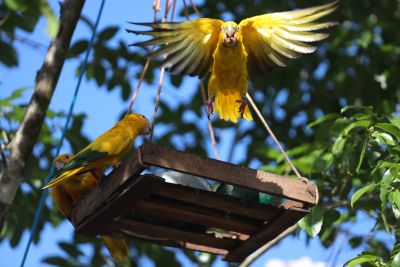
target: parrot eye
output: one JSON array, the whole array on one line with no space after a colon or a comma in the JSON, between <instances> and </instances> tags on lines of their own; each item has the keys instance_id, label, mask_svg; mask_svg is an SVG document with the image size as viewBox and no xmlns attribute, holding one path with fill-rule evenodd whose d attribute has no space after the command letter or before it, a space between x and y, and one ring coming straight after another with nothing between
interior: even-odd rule
<instances>
[{"instance_id":1,"label":"parrot eye","mask_svg":"<svg viewBox=\"0 0 400 267\"><path fill-rule=\"evenodd\" d=\"M220 31L223 32L224 30L222 26L221 25Z\"/></svg>"},{"instance_id":2,"label":"parrot eye","mask_svg":"<svg viewBox=\"0 0 400 267\"><path fill-rule=\"evenodd\" d=\"M147 118L143 115L141 115L141 118L145 120Z\"/></svg>"}]
</instances>

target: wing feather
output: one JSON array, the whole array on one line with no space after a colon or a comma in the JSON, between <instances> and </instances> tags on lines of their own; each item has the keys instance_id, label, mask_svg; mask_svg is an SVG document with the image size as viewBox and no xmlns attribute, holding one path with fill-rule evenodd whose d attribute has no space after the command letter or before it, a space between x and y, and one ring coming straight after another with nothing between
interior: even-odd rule
<instances>
[{"instance_id":1,"label":"wing feather","mask_svg":"<svg viewBox=\"0 0 400 267\"><path fill-rule=\"evenodd\" d=\"M272 13L253 17L241 21L239 25L243 43L248 54L248 68L251 79L276 67L284 67L288 63L289 59L294 59L299 57L303 54L308 54L314 52L318 47L308 44L322 40L330 36L326 33L314 32L316 31L332 27L338 24L334 22L317 22L315 21L330 14L336 10L339 1L335 1L330 3L318 6L292 11Z\"/></svg>"},{"instance_id":2,"label":"wing feather","mask_svg":"<svg viewBox=\"0 0 400 267\"><path fill-rule=\"evenodd\" d=\"M194 20L182 22L168 23L132 23L138 25L152 27L152 30L146 31L140 31L126 30L130 33L148 35L154 38L153 39L133 44L133 45L145 47L151 45L161 46L147 55L150 57L164 57L163 65L175 73L187 74L191 76L203 76L209 72L213 61L212 55L217 45L221 24L222 25L223 21L215 19L202 18Z\"/></svg>"}]
</instances>

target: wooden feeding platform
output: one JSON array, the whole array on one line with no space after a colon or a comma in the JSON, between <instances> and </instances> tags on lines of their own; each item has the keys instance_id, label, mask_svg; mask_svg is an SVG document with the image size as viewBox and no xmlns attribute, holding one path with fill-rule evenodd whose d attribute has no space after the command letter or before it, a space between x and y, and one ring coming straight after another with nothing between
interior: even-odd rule
<instances>
[{"instance_id":1,"label":"wooden feeding platform","mask_svg":"<svg viewBox=\"0 0 400 267\"><path fill-rule=\"evenodd\" d=\"M313 183L292 179L286 176L277 175L195 155L151 144L144 144L129 158L102 180L101 184L83 198L75 209L73 221L76 232L89 236L109 235L145 241L161 245L201 251L222 255L225 261L239 262L266 243L270 241L310 212L310 208L316 205L318 198L317 189ZM221 183L234 185L277 196L287 201L277 206L262 204L256 201L249 201L229 195L166 182L164 179L151 174L141 174L148 166L154 166L217 181Z\"/></svg>"}]
</instances>

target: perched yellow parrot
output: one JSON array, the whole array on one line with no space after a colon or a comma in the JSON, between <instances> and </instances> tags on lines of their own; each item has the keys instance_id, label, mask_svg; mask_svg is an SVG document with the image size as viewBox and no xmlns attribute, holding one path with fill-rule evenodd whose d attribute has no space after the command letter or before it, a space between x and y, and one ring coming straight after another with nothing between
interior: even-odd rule
<instances>
[{"instance_id":1,"label":"perched yellow parrot","mask_svg":"<svg viewBox=\"0 0 400 267\"><path fill-rule=\"evenodd\" d=\"M62 214L70 220L71 220L73 209L77 204L80 198L94 188L98 182L97 178L89 172L86 173L78 174L63 182L56 185L51 188L51 195L56 205ZM130 255L128 246L123 239L110 236L100 236L103 242L110 253L114 260L126 266L130 265L129 255ZM57 170L63 168L74 156L70 154L62 154L55 158L54 162L53 162Z\"/></svg>"},{"instance_id":2,"label":"perched yellow parrot","mask_svg":"<svg viewBox=\"0 0 400 267\"><path fill-rule=\"evenodd\" d=\"M248 120L252 120L247 104L246 94L248 90L248 77L253 78L267 73L277 66L285 67L289 59L297 58L302 54L307 54L315 51L316 47L306 43L319 41L328 37L329 34L314 32L337 25L333 22L314 22L317 20L333 12L337 7L338 1L310 8L284 12L280 12L261 15L245 19L238 24L232 21L224 22L218 19L202 18L194 20L175 23L133 23L133 24L153 27L151 31L138 31L126 30L130 33L152 35L153 39L133 44L138 46L163 45L158 49L148 54L149 57L165 57L163 67L170 68L171 72L203 77L211 70L211 75L208 85L208 93L207 110L208 116L214 112L218 112L221 119L237 122L238 118L243 117Z\"/></svg>"},{"instance_id":3,"label":"perched yellow parrot","mask_svg":"<svg viewBox=\"0 0 400 267\"><path fill-rule=\"evenodd\" d=\"M138 135L144 135L150 133L150 124L148 120L145 116L138 114L128 114L118 122L109 130L101 135L90 144L78 153L62 168L56 172L54 179L45 186L42 189L51 187L59 183L76 175L89 172L99 180L102 176L105 169L110 166L115 166L119 163L119 159L131 149L134 141Z\"/></svg>"}]
</instances>

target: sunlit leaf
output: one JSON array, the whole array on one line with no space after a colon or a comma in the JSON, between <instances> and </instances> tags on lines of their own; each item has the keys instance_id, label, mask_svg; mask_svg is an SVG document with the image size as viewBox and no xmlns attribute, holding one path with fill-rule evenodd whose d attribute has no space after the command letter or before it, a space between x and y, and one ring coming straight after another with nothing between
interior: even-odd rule
<instances>
[{"instance_id":1,"label":"sunlit leaf","mask_svg":"<svg viewBox=\"0 0 400 267\"><path fill-rule=\"evenodd\" d=\"M345 263L344 266L350 267L354 267L360 264L365 263L371 263L380 262L381 260L378 256L361 254L362 255L359 255L355 258Z\"/></svg>"},{"instance_id":2,"label":"sunlit leaf","mask_svg":"<svg viewBox=\"0 0 400 267\"><path fill-rule=\"evenodd\" d=\"M377 123L374 127L382 130L390 134L396 138L396 139L400 141L400 129L392 124L388 123Z\"/></svg>"},{"instance_id":3,"label":"sunlit leaf","mask_svg":"<svg viewBox=\"0 0 400 267\"><path fill-rule=\"evenodd\" d=\"M355 202L366 193L370 192L371 191L379 185L380 184L371 184L366 186L365 186L359 189L352 195L351 200L351 206L353 207Z\"/></svg>"},{"instance_id":4,"label":"sunlit leaf","mask_svg":"<svg viewBox=\"0 0 400 267\"><path fill-rule=\"evenodd\" d=\"M316 236L320 231L323 223L323 217L324 213L322 209L323 208L317 207L313 209L312 209L311 213L299 221L299 225L302 229L306 230L307 234L312 237Z\"/></svg>"}]
</instances>

